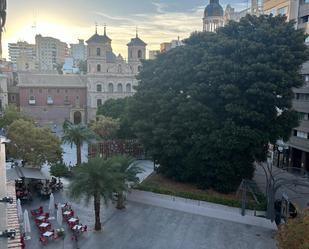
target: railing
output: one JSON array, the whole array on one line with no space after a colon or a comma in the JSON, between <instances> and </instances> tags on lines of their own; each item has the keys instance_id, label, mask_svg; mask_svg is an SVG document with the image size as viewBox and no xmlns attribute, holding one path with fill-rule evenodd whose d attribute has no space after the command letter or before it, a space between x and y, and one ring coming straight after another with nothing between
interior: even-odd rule
<instances>
[{"instance_id":1,"label":"railing","mask_svg":"<svg viewBox=\"0 0 309 249\"><path fill-rule=\"evenodd\" d=\"M36 100L29 100L29 105L35 105L36 104Z\"/></svg>"}]
</instances>

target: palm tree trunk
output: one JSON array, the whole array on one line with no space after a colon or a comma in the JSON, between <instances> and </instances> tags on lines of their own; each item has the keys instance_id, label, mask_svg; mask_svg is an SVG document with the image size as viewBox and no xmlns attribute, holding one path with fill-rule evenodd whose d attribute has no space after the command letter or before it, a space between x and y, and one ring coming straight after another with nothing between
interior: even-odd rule
<instances>
[{"instance_id":1,"label":"palm tree trunk","mask_svg":"<svg viewBox=\"0 0 309 249\"><path fill-rule=\"evenodd\" d=\"M77 156L77 165L81 165L81 144L79 143L76 144Z\"/></svg>"},{"instance_id":2,"label":"palm tree trunk","mask_svg":"<svg viewBox=\"0 0 309 249\"><path fill-rule=\"evenodd\" d=\"M97 193L95 193L94 198L94 203L95 219L95 229L96 231L100 231L101 229L100 212L100 195Z\"/></svg>"},{"instance_id":3,"label":"palm tree trunk","mask_svg":"<svg viewBox=\"0 0 309 249\"><path fill-rule=\"evenodd\" d=\"M117 206L115 207L118 209L125 209L124 200L124 196L123 192L118 192Z\"/></svg>"}]
</instances>

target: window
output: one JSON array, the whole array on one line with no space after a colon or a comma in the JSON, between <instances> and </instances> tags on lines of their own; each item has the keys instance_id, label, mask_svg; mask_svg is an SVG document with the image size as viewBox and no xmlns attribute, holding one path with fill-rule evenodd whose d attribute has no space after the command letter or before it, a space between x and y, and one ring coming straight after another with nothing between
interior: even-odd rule
<instances>
[{"instance_id":1,"label":"window","mask_svg":"<svg viewBox=\"0 0 309 249\"><path fill-rule=\"evenodd\" d=\"M42 93L42 89L39 89L39 93Z\"/></svg>"},{"instance_id":2,"label":"window","mask_svg":"<svg viewBox=\"0 0 309 249\"><path fill-rule=\"evenodd\" d=\"M47 93L51 93L51 89L46 90L49 92Z\"/></svg>"},{"instance_id":3,"label":"window","mask_svg":"<svg viewBox=\"0 0 309 249\"><path fill-rule=\"evenodd\" d=\"M120 82L117 86L117 92L122 93L123 91L123 87L121 83Z\"/></svg>"},{"instance_id":4,"label":"window","mask_svg":"<svg viewBox=\"0 0 309 249\"><path fill-rule=\"evenodd\" d=\"M308 15L301 17L301 23L307 23L309 20L309 15Z\"/></svg>"},{"instance_id":5,"label":"window","mask_svg":"<svg viewBox=\"0 0 309 249\"><path fill-rule=\"evenodd\" d=\"M53 98L50 96L48 96L47 99L47 104L53 104Z\"/></svg>"},{"instance_id":6,"label":"window","mask_svg":"<svg viewBox=\"0 0 309 249\"><path fill-rule=\"evenodd\" d=\"M308 133L302 131L294 130L293 132L294 136L301 138L308 139L309 139Z\"/></svg>"},{"instance_id":7,"label":"window","mask_svg":"<svg viewBox=\"0 0 309 249\"><path fill-rule=\"evenodd\" d=\"M138 66L138 72L141 72L142 70L142 66Z\"/></svg>"},{"instance_id":8,"label":"window","mask_svg":"<svg viewBox=\"0 0 309 249\"><path fill-rule=\"evenodd\" d=\"M97 72L101 72L101 65L99 63L97 66Z\"/></svg>"},{"instance_id":9,"label":"window","mask_svg":"<svg viewBox=\"0 0 309 249\"><path fill-rule=\"evenodd\" d=\"M102 99L97 99L97 107L101 106L102 104Z\"/></svg>"},{"instance_id":10,"label":"window","mask_svg":"<svg viewBox=\"0 0 309 249\"><path fill-rule=\"evenodd\" d=\"M102 85L101 84L97 84L97 85L96 89L97 87L97 92L102 92Z\"/></svg>"},{"instance_id":11,"label":"window","mask_svg":"<svg viewBox=\"0 0 309 249\"><path fill-rule=\"evenodd\" d=\"M126 85L126 92L131 92L132 88L131 90L131 84L129 83L127 84Z\"/></svg>"},{"instance_id":12,"label":"window","mask_svg":"<svg viewBox=\"0 0 309 249\"><path fill-rule=\"evenodd\" d=\"M65 96L64 101L67 102L69 101L69 97L67 96Z\"/></svg>"},{"instance_id":13,"label":"window","mask_svg":"<svg viewBox=\"0 0 309 249\"><path fill-rule=\"evenodd\" d=\"M101 56L101 52L100 48L97 48L96 50L96 54L97 56Z\"/></svg>"},{"instance_id":14,"label":"window","mask_svg":"<svg viewBox=\"0 0 309 249\"><path fill-rule=\"evenodd\" d=\"M304 75L304 78L305 82L309 82L309 75Z\"/></svg>"},{"instance_id":15,"label":"window","mask_svg":"<svg viewBox=\"0 0 309 249\"><path fill-rule=\"evenodd\" d=\"M109 93L113 93L114 91L113 83L109 83L108 87L108 91Z\"/></svg>"},{"instance_id":16,"label":"window","mask_svg":"<svg viewBox=\"0 0 309 249\"><path fill-rule=\"evenodd\" d=\"M296 93L295 96L296 100L309 101L309 94L303 93Z\"/></svg>"},{"instance_id":17,"label":"window","mask_svg":"<svg viewBox=\"0 0 309 249\"><path fill-rule=\"evenodd\" d=\"M287 13L287 6L280 8L277 10L278 15L286 15Z\"/></svg>"},{"instance_id":18,"label":"window","mask_svg":"<svg viewBox=\"0 0 309 249\"><path fill-rule=\"evenodd\" d=\"M81 98L78 96L76 96L76 100L79 100Z\"/></svg>"},{"instance_id":19,"label":"window","mask_svg":"<svg viewBox=\"0 0 309 249\"><path fill-rule=\"evenodd\" d=\"M309 114L308 113L298 112L298 118L300 121L303 120L308 121L309 119Z\"/></svg>"},{"instance_id":20,"label":"window","mask_svg":"<svg viewBox=\"0 0 309 249\"><path fill-rule=\"evenodd\" d=\"M33 89L30 89L30 93L32 94L33 93Z\"/></svg>"},{"instance_id":21,"label":"window","mask_svg":"<svg viewBox=\"0 0 309 249\"><path fill-rule=\"evenodd\" d=\"M60 89L57 89L57 93L60 93Z\"/></svg>"},{"instance_id":22,"label":"window","mask_svg":"<svg viewBox=\"0 0 309 249\"><path fill-rule=\"evenodd\" d=\"M15 102L16 98L15 99L15 95L11 95L11 101Z\"/></svg>"},{"instance_id":23,"label":"window","mask_svg":"<svg viewBox=\"0 0 309 249\"><path fill-rule=\"evenodd\" d=\"M68 89L65 89L65 93L68 93Z\"/></svg>"},{"instance_id":24,"label":"window","mask_svg":"<svg viewBox=\"0 0 309 249\"><path fill-rule=\"evenodd\" d=\"M35 100L35 96L31 95L33 96L30 96L30 100Z\"/></svg>"},{"instance_id":25,"label":"window","mask_svg":"<svg viewBox=\"0 0 309 249\"><path fill-rule=\"evenodd\" d=\"M138 50L138 58L141 59L142 57L142 51L140 50Z\"/></svg>"}]
</instances>

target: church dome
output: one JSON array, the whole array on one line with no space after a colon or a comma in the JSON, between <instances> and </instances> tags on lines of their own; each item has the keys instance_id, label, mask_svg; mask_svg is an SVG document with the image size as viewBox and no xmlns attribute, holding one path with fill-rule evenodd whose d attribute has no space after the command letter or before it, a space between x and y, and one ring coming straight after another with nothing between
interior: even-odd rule
<instances>
[{"instance_id":1,"label":"church dome","mask_svg":"<svg viewBox=\"0 0 309 249\"><path fill-rule=\"evenodd\" d=\"M219 0L210 0L210 2L205 9L204 13L204 17L221 16L223 16L223 9L221 5L219 4Z\"/></svg>"}]
</instances>

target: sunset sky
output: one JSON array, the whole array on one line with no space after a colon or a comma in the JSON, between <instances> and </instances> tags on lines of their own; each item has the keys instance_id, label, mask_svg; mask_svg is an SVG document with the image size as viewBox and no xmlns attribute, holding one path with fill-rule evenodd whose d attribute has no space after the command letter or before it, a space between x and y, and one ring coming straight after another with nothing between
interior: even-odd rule
<instances>
[{"instance_id":1,"label":"sunset sky","mask_svg":"<svg viewBox=\"0 0 309 249\"><path fill-rule=\"evenodd\" d=\"M68 43L77 43L77 39L88 39L94 32L95 21L99 25L98 29L99 33L103 33L103 26L105 22L107 26L108 35L113 41L113 48L115 53L121 53L126 57L127 50L126 45L130 39L135 36L135 27L138 25L139 35L148 45L148 50L159 49L159 43L176 39L179 35L181 39L188 37L191 32L202 29L202 20L204 8L208 4L208 0L95 0L8 0L8 18L3 40L4 57L7 57L7 43L23 40L34 43L35 34L41 34L44 36L51 36ZM246 8L248 5L247 1L225 0L221 0L220 2L224 8L228 2L238 10Z\"/></svg>"}]
</instances>

